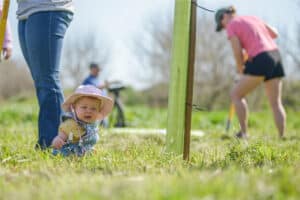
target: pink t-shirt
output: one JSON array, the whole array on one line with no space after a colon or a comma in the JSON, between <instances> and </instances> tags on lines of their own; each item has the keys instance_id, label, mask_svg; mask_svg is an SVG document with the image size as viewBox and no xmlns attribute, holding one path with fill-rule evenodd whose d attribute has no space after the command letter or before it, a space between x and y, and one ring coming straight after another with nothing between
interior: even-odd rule
<instances>
[{"instance_id":1,"label":"pink t-shirt","mask_svg":"<svg viewBox=\"0 0 300 200\"><path fill-rule=\"evenodd\" d=\"M227 34L229 39L235 35L239 40L243 49L246 51L250 58L254 57L260 53L267 51L270 51L278 49L277 45L268 30L265 23L260 19L254 16L235 16L228 24L226 27Z\"/></svg>"}]
</instances>

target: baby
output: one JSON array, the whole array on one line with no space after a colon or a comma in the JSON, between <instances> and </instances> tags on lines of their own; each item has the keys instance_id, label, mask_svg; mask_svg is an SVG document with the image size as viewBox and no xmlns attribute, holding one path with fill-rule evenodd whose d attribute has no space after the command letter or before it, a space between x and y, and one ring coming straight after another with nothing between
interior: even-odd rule
<instances>
[{"instance_id":1,"label":"baby","mask_svg":"<svg viewBox=\"0 0 300 200\"><path fill-rule=\"evenodd\" d=\"M98 132L98 128L101 120L105 118L112 110L113 106L113 102L111 98L102 95L102 91L99 89L91 85L83 85L78 87L74 93L63 103L62 108L66 113L63 117L63 121L60 126L58 135L54 138L52 142L53 152L54 155L61 154L64 156L74 155L81 156L85 155L87 153L92 151L94 146L99 139Z\"/></svg>"}]
</instances>

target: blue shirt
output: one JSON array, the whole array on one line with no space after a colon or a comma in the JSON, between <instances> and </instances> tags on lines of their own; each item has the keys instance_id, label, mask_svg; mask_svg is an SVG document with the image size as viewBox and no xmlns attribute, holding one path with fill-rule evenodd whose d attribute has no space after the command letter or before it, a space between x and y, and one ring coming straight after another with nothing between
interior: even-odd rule
<instances>
[{"instance_id":1,"label":"blue shirt","mask_svg":"<svg viewBox=\"0 0 300 200\"><path fill-rule=\"evenodd\" d=\"M82 83L82 85L92 85L96 87L98 87L103 84L98 77L98 76L89 75ZM104 95L107 96L107 91L106 89L102 89Z\"/></svg>"},{"instance_id":2,"label":"blue shirt","mask_svg":"<svg viewBox=\"0 0 300 200\"><path fill-rule=\"evenodd\" d=\"M96 76L90 75L83 81L82 85L93 85L97 87L100 85L100 81L98 77Z\"/></svg>"}]
</instances>

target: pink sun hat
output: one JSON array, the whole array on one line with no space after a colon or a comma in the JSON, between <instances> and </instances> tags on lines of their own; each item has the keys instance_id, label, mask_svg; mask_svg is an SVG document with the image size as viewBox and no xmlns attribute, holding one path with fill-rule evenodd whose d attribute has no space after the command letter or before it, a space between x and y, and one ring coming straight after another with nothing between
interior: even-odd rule
<instances>
[{"instance_id":1,"label":"pink sun hat","mask_svg":"<svg viewBox=\"0 0 300 200\"><path fill-rule=\"evenodd\" d=\"M67 112L71 112L72 110L72 106L76 101L77 100L82 97L92 97L96 99L98 99L102 102L101 107L101 108L98 119L99 118L104 118L112 111L114 102L113 101L110 97L104 96L102 90L101 90L96 87L92 85L80 85L71 96L68 97L62 105L63 110Z\"/></svg>"}]
</instances>

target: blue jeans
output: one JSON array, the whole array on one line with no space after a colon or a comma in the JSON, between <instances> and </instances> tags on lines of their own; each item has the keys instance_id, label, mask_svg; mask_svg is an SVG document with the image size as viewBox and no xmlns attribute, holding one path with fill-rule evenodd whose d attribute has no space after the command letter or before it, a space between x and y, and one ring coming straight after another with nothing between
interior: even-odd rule
<instances>
[{"instance_id":1,"label":"blue jeans","mask_svg":"<svg viewBox=\"0 0 300 200\"><path fill-rule=\"evenodd\" d=\"M49 11L47 12L39 12L31 15L28 19L19 21L18 27L20 44L23 54L31 73L34 82L40 110L39 112L38 127L38 145L43 149L50 146L53 138L57 135L60 122L60 118L62 111L61 105L64 99L59 78L60 72L59 68L64 36L69 25L72 20L73 14L65 11Z\"/></svg>"}]
</instances>

